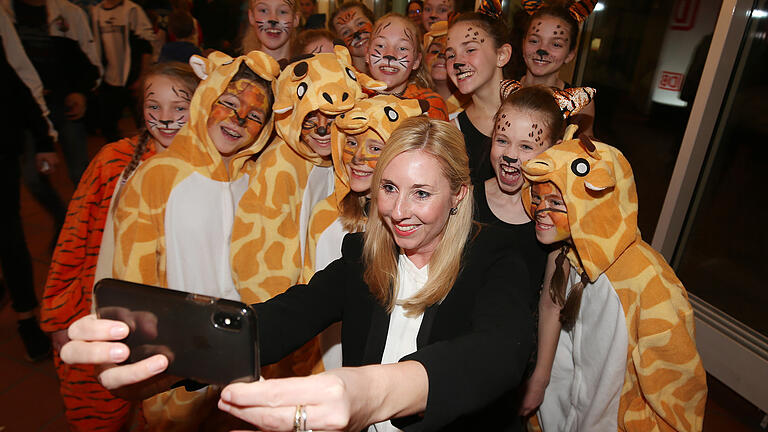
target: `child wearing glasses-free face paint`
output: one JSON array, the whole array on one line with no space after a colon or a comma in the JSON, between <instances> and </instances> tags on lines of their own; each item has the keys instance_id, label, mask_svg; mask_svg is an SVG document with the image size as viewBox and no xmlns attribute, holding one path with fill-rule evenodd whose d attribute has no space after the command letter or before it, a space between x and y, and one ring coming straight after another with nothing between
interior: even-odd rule
<instances>
[{"instance_id":1,"label":"child wearing glasses-free face paint","mask_svg":"<svg viewBox=\"0 0 768 432\"><path fill-rule=\"evenodd\" d=\"M337 36L343 40L352 58L352 62L356 70L363 73L368 73L367 55L373 26L375 19L372 11L361 2L354 1L350 1L343 4L331 17L330 21L333 30Z\"/></svg>"},{"instance_id":2,"label":"child wearing glasses-free face paint","mask_svg":"<svg viewBox=\"0 0 768 432\"><path fill-rule=\"evenodd\" d=\"M424 0L423 9L421 13L422 24L424 33L430 31L432 25L441 21L448 21L450 16L455 11L455 4L454 0Z\"/></svg>"},{"instance_id":3,"label":"child wearing glasses-free face paint","mask_svg":"<svg viewBox=\"0 0 768 432\"><path fill-rule=\"evenodd\" d=\"M484 181L494 175L487 163L491 135L493 131L494 115L501 106L501 82L504 77L504 67L508 63L511 53L511 46L507 43L508 33L504 22L483 13L473 12L460 15L449 28L447 37L446 64L449 77L460 93L471 97L471 101L465 105L464 111L457 116L455 121L464 135L470 160L470 166L474 184Z\"/></svg>"},{"instance_id":4,"label":"child wearing glasses-free face paint","mask_svg":"<svg viewBox=\"0 0 768 432\"><path fill-rule=\"evenodd\" d=\"M374 27L367 59L371 76L387 84L387 89L379 93L390 94L408 99L419 99L427 102L430 106L428 113L431 118L442 120L448 120L445 102L438 94L431 90L433 86L429 73L422 62L423 57L417 29L413 22L401 15L394 13L390 13L379 19Z\"/></svg>"},{"instance_id":5,"label":"child wearing glasses-free face paint","mask_svg":"<svg viewBox=\"0 0 768 432\"><path fill-rule=\"evenodd\" d=\"M250 26L243 40L243 49L245 53L255 50L260 50L270 55L278 62L282 60L286 61L291 58L292 54L290 50L290 40L299 22L300 14L294 0L250 0L250 6L248 12L248 17Z\"/></svg>"},{"instance_id":6,"label":"child wearing glasses-free face paint","mask_svg":"<svg viewBox=\"0 0 768 432\"><path fill-rule=\"evenodd\" d=\"M522 50L524 62L526 66L526 73L519 81L525 86L540 85L562 89L569 88L569 84L560 79L559 74L562 67L572 61L575 57L579 29L578 22L566 8L544 7L531 16L523 42ZM581 133L592 135L595 110L594 102L589 105L577 116L571 120L579 124Z\"/></svg>"},{"instance_id":7,"label":"child wearing glasses-free face paint","mask_svg":"<svg viewBox=\"0 0 768 432\"><path fill-rule=\"evenodd\" d=\"M523 172L532 185L522 192L527 211L535 220L538 241L558 248L550 255L539 305L539 343L536 367L526 387L521 414L536 412L542 430L556 430L564 427L575 430L657 430L671 427L680 430L701 430L706 399L706 375L695 344L693 312L684 287L662 256L643 241L637 229L637 194L631 167L625 157L615 148L580 135L572 140L567 132L564 141L523 164Z\"/></svg>"}]
</instances>

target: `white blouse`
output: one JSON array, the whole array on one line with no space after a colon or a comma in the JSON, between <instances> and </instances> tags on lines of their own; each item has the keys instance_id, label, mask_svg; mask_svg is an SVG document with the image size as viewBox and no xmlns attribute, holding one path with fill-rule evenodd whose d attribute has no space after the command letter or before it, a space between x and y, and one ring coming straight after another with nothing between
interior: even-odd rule
<instances>
[{"instance_id":1,"label":"white blouse","mask_svg":"<svg viewBox=\"0 0 768 432\"><path fill-rule=\"evenodd\" d=\"M423 318L423 313L416 316L405 316L406 311L402 306L403 301L408 299L420 291L428 280L428 264L419 269L402 253L398 261L398 289L396 295L396 304L390 316L389 326L384 351L382 357L381 364L390 364L397 363L402 357L417 351L417 337ZM367 432L389 432L400 431L387 420L370 426Z\"/></svg>"}]
</instances>

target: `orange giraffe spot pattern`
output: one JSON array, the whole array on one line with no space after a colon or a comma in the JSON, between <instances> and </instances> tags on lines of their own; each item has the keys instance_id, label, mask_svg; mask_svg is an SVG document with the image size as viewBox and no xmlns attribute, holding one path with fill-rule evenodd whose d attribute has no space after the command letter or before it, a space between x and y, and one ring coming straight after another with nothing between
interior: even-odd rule
<instances>
[{"instance_id":1,"label":"orange giraffe spot pattern","mask_svg":"<svg viewBox=\"0 0 768 432\"><path fill-rule=\"evenodd\" d=\"M563 192L574 248L567 254L573 268L585 271L592 283L604 274L619 297L624 314L628 339L625 375L620 395L617 415L618 430L647 431L701 431L707 390L705 372L696 348L693 313L684 288L662 256L641 239L637 226L637 195L630 164L617 149L603 143L566 137L565 141L524 164L525 176L532 182L552 181ZM530 211L530 191L524 191L523 198L526 208Z\"/></svg>"}]
</instances>

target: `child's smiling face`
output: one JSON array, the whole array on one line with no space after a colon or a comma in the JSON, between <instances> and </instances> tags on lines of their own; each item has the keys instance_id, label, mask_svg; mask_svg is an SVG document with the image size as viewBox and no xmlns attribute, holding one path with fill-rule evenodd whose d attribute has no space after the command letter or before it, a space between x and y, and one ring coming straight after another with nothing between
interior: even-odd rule
<instances>
[{"instance_id":1,"label":"child's smiling face","mask_svg":"<svg viewBox=\"0 0 768 432\"><path fill-rule=\"evenodd\" d=\"M531 209L536 226L536 234L538 241L544 244L551 244L566 240L571 237L566 205L560 190L551 182L544 183L533 183L531 191Z\"/></svg>"},{"instance_id":2,"label":"child's smiling face","mask_svg":"<svg viewBox=\"0 0 768 432\"><path fill-rule=\"evenodd\" d=\"M144 98L143 111L146 128L156 141L164 148L168 147L181 128L188 122L190 101L194 91L184 87L180 81L164 75L154 75L147 78L144 85Z\"/></svg>"},{"instance_id":3,"label":"child's smiling face","mask_svg":"<svg viewBox=\"0 0 768 432\"><path fill-rule=\"evenodd\" d=\"M268 94L261 84L249 79L242 78L232 80L213 105L207 124L209 135L220 154L224 157L230 157L243 148L253 143L263 128L269 108L269 99Z\"/></svg>"},{"instance_id":4,"label":"child's smiling face","mask_svg":"<svg viewBox=\"0 0 768 432\"><path fill-rule=\"evenodd\" d=\"M427 48L424 60L433 80L440 81L446 81L448 77L446 66L446 56L445 58L446 42L447 36L443 35L434 39Z\"/></svg>"},{"instance_id":5,"label":"child's smiling face","mask_svg":"<svg viewBox=\"0 0 768 432\"><path fill-rule=\"evenodd\" d=\"M426 32L430 31L431 24L441 21L448 21L449 14L454 11L454 0L425 0L422 13L421 12L422 23Z\"/></svg>"},{"instance_id":6,"label":"child's smiling face","mask_svg":"<svg viewBox=\"0 0 768 432\"><path fill-rule=\"evenodd\" d=\"M523 56L528 72L537 77L549 76L558 72L561 67L575 58L575 51L571 51L571 45L576 42L570 40L570 27L568 23L554 16L545 15L534 19L531 23L523 43Z\"/></svg>"},{"instance_id":7,"label":"child's smiling face","mask_svg":"<svg viewBox=\"0 0 768 432\"><path fill-rule=\"evenodd\" d=\"M379 22L374 30L368 53L368 62L370 74L376 79L387 83L387 92L396 93L403 91L407 85L411 72L419 67L421 56L417 39L418 36L411 31L405 18L395 17L390 17Z\"/></svg>"},{"instance_id":8,"label":"child's smiling face","mask_svg":"<svg viewBox=\"0 0 768 432\"><path fill-rule=\"evenodd\" d=\"M350 183L350 187L354 192L363 193L370 192L372 176L381 152L385 144L380 135L371 129L369 129L360 134L347 136L342 155L342 160L346 168Z\"/></svg>"},{"instance_id":9,"label":"child's smiling face","mask_svg":"<svg viewBox=\"0 0 768 432\"><path fill-rule=\"evenodd\" d=\"M352 57L364 57L368 50L373 24L357 6L341 13L335 17L333 23L334 29L337 35L342 38Z\"/></svg>"},{"instance_id":10,"label":"child's smiling face","mask_svg":"<svg viewBox=\"0 0 768 432\"><path fill-rule=\"evenodd\" d=\"M494 48L494 39L481 27L477 23L470 21L462 21L452 26L448 31L446 53L446 64L448 76L462 94L471 94L491 80L498 69L506 63L508 56L502 48L510 46L504 45L498 49Z\"/></svg>"},{"instance_id":11,"label":"child's smiling face","mask_svg":"<svg viewBox=\"0 0 768 432\"><path fill-rule=\"evenodd\" d=\"M294 14L292 4L285 0L257 0L248 11L249 22L256 30L258 38L263 46L271 50L276 50L284 46L290 39L291 34L298 21L298 14Z\"/></svg>"}]
</instances>

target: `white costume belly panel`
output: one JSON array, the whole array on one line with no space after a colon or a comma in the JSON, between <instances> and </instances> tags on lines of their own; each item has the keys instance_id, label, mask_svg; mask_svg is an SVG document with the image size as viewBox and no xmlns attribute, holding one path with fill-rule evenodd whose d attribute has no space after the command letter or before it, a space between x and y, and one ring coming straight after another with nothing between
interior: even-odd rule
<instances>
[{"instance_id":1,"label":"white costume belly panel","mask_svg":"<svg viewBox=\"0 0 768 432\"><path fill-rule=\"evenodd\" d=\"M240 296L234 285L231 272L230 255L230 246L235 210L248 185L248 174L233 182L218 182L194 173L177 185L170 194L166 208L165 219L167 258L167 270L168 288L234 300L240 300Z\"/></svg>"},{"instance_id":2,"label":"white costume belly panel","mask_svg":"<svg viewBox=\"0 0 768 432\"><path fill-rule=\"evenodd\" d=\"M542 428L545 432L556 431L608 431L613 432L617 430L619 401L625 373L628 339L624 313L619 297L604 273L593 283L588 285L583 292L579 316L572 331L561 330L550 381L538 414ZM568 290L580 280L578 275L572 268L568 283Z\"/></svg>"},{"instance_id":3,"label":"white costume belly panel","mask_svg":"<svg viewBox=\"0 0 768 432\"><path fill-rule=\"evenodd\" d=\"M299 223L299 234L301 258L300 262L304 262L305 249L307 241L308 226L311 214L316 204L328 197L334 190L334 178L332 166L326 167L314 166L312 170L308 176L307 183L302 199Z\"/></svg>"}]
</instances>

